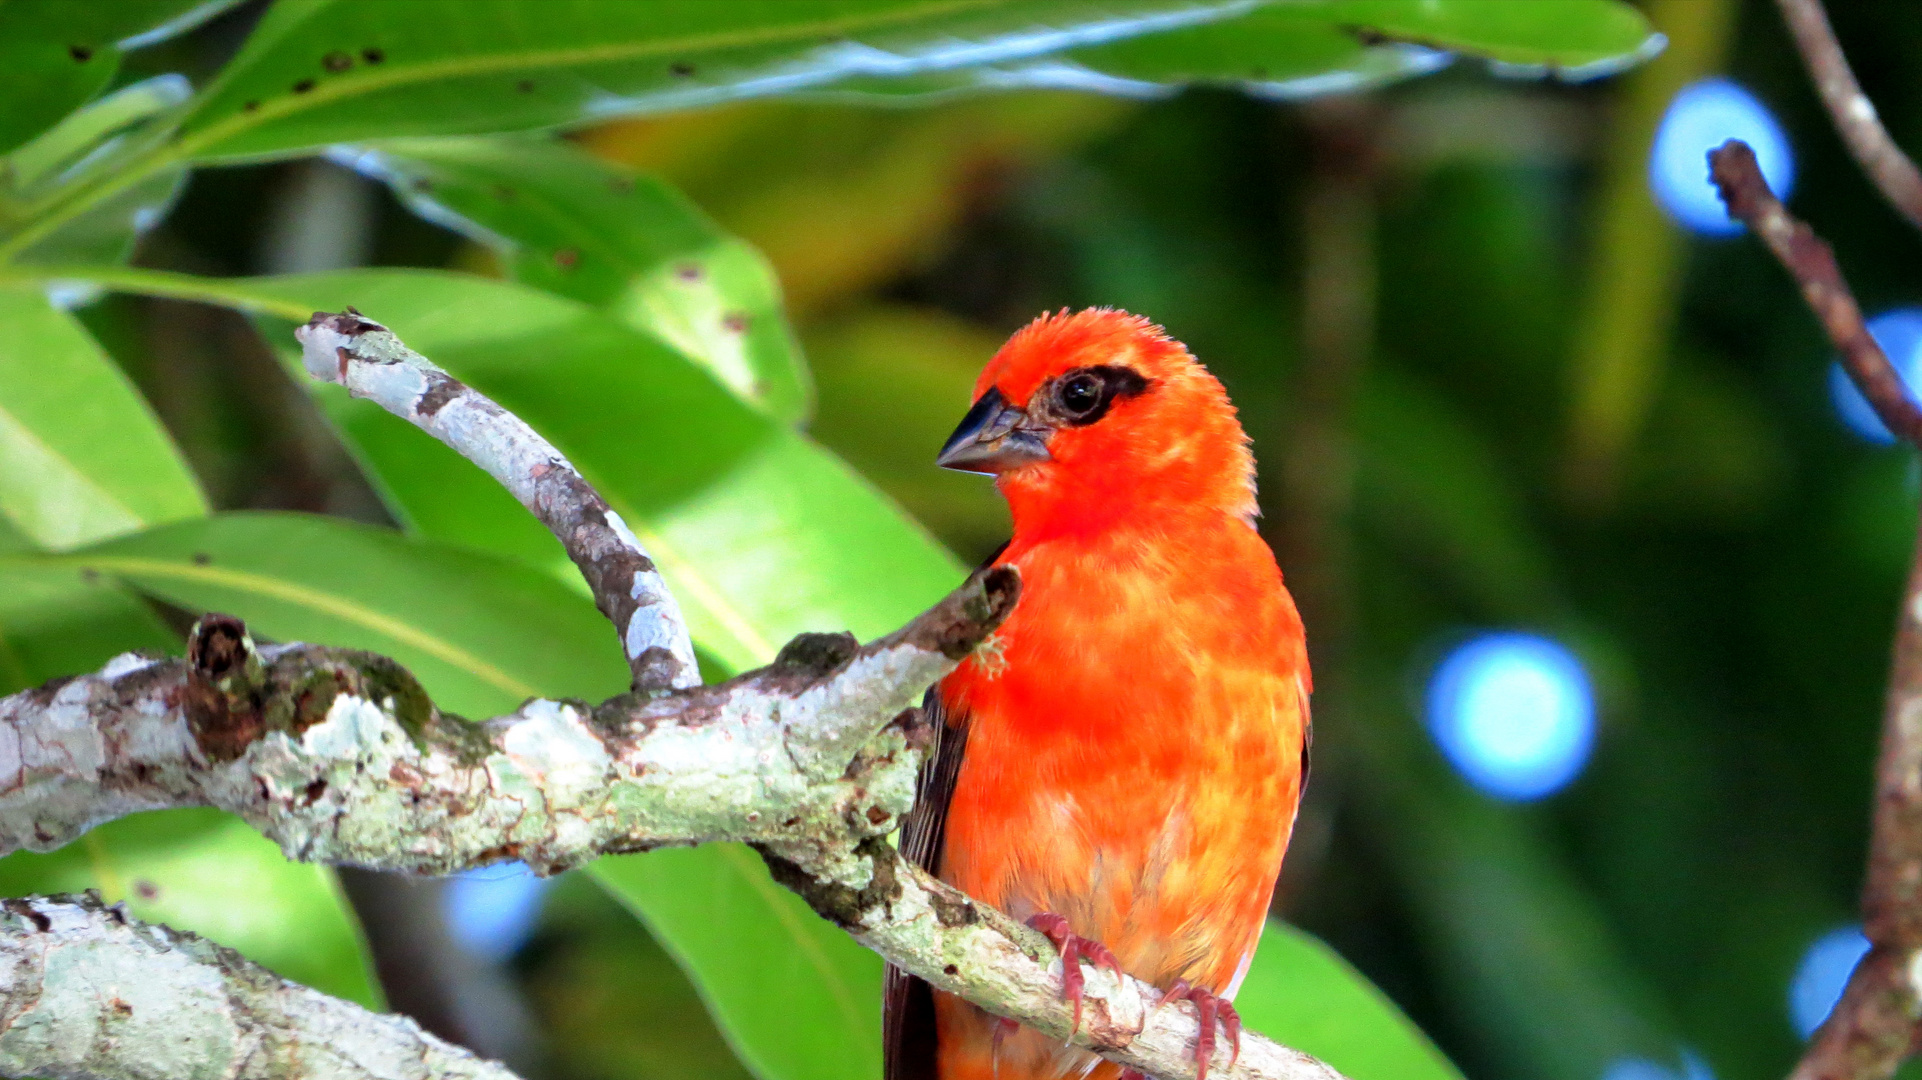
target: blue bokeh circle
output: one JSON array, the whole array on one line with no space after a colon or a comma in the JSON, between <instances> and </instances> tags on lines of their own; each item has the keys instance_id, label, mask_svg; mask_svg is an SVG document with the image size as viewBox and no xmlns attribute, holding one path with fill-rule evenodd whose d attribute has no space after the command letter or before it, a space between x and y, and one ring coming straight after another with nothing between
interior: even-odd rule
<instances>
[{"instance_id":1,"label":"blue bokeh circle","mask_svg":"<svg viewBox=\"0 0 1922 1080\"><path fill-rule=\"evenodd\" d=\"M1595 707L1591 683L1581 663L1567 648L1549 638L1522 632L1492 632L1473 637L1447 654L1432 674L1426 696L1426 725L1443 754L1471 785L1491 796L1514 801L1540 799L1568 785L1584 768L1595 740Z\"/></svg>"},{"instance_id":2,"label":"blue bokeh circle","mask_svg":"<svg viewBox=\"0 0 1922 1080\"><path fill-rule=\"evenodd\" d=\"M1795 161L1785 133L1768 109L1752 93L1726 78L1714 77L1697 81L1679 91L1670 103L1657 130L1648 164L1649 184L1656 200L1677 223L1692 231L1713 236L1729 236L1742 232L1744 227L1727 216L1726 209L1708 175L1707 153L1732 138L1748 143L1769 186L1780 197L1786 200L1795 180Z\"/></svg>"}]
</instances>

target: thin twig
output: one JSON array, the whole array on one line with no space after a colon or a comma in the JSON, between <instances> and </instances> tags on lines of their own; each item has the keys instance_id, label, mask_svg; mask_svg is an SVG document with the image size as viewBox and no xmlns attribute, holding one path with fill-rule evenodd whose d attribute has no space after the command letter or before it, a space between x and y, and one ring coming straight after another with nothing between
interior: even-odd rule
<instances>
[{"instance_id":1,"label":"thin twig","mask_svg":"<svg viewBox=\"0 0 1922 1080\"><path fill-rule=\"evenodd\" d=\"M317 379L344 385L352 395L369 399L433 435L488 472L558 537L586 580L599 607L619 631L637 689L647 691L699 686L700 676L687 626L674 597L630 528L560 452L524 422L406 346L386 328L351 311L339 314L318 313L295 333L303 347L303 365Z\"/></svg>"},{"instance_id":2,"label":"thin twig","mask_svg":"<svg viewBox=\"0 0 1922 1080\"><path fill-rule=\"evenodd\" d=\"M1908 1056L1922 1002L1918 986L1922 956L1922 546L1917 549L1895 635L1893 668L1886 697L1867 874L1862 900L1865 933L1872 947L1853 973L1844 994L1798 1064L1790 1080L1884 1080ZM1732 216L1746 223L1767 245L1793 277L1841 355L1844 366L1888 428L1910 443L1922 447L1922 412L1869 332L1828 246L1807 225L1793 218L1767 188L1748 146L1733 139L1710 154L1711 173Z\"/></svg>"},{"instance_id":3,"label":"thin twig","mask_svg":"<svg viewBox=\"0 0 1922 1080\"><path fill-rule=\"evenodd\" d=\"M1887 200L1912 223L1922 228L1922 175L1912 160L1896 145L1880 121L1876 109L1863 92L1836 39L1820 0L1778 0L1779 6L1816 87L1847 147Z\"/></svg>"},{"instance_id":4,"label":"thin twig","mask_svg":"<svg viewBox=\"0 0 1922 1080\"><path fill-rule=\"evenodd\" d=\"M1866 327L1862 313L1840 272L1831 248L1805 223L1792 216L1768 188L1749 146L1738 140L1730 140L1709 154L1710 171L1731 217L1746 224L1762 240L1790 274L1840 354L1843 366L1889 430L1913 445L1922 447L1922 411L1907 391L1902 380Z\"/></svg>"}]
</instances>

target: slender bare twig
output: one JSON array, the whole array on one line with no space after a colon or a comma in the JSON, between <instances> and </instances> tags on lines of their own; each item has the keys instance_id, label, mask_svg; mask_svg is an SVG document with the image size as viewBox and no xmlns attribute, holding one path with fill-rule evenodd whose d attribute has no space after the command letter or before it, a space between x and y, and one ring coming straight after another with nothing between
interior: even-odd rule
<instances>
[{"instance_id":1,"label":"slender bare twig","mask_svg":"<svg viewBox=\"0 0 1922 1080\"><path fill-rule=\"evenodd\" d=\"M619 631L638 690L697 687L700 676L687 626L675 600L631 529L558 450L520 419L409 348L384 327L351 311L338 314L318 313L295 333L303 347L303 365L315 378L344 385L354 396L367 398L425 430L488 472L559 538L588 583L599 607Z\"/></svg>"},{"instance_id":2,"label":"slender bare twig","mask_svg":"<svg viewBox=\"0 0 1922 1080\"><path fill-rule=\"evenodd\" d=\"M1922 174L1910 158L1896 145L1880 121L1876 109L1863 92L1836 39L1820 0L1777 0L1817 90L1850 151L1887 200L1914 224L1922 228Z\"/></svg>"},{"instance_id":3,"label":"slender bare twig","mask_svg":"<svg viewBox=\"0 0 1922 1080\"><path fill-rule=\"evenodd\" d=\"M0 1075L48 1077L300 1077L378 1080L515 1080L507 1070L426 1033L407 1017L377 1014L281 979L225 948L191 934L139 922L90 895L5 900L0 915Z\"/></svg>"},{"instance_id":4,"label":"slender bare twig","mask_svg":"<svg viewBox=\"0 0 1922 1080\"><path fill-rule=\"evenodd\" d=\"M1750 148L1738 140L1730 140L1709 155L1712 176L1732 217L1748 225L1787 269L1840 354L1845 369L1889 430L1911 444L1922 446L1922 410L1906 391L1903 381L1866 328L1861 311L1840 272L1831 249L1809 226L1792 216L1768 188Z\"/></svg>"},{"instance_id":5,"label":"slender bare twig","mask_svg":"<svg viewBox=\"0 0 1922 1080\"><path fill-rule=\"evenodd\" d=\"M1854 971L1843 996L1799 1062L1790 1080L1883 1080L1907 1057L1922 1005L1922 710L1922 550L1919 546L1898 621L1877 774L1869 859L1861 906L1871 950ZM1840 354L1845 368L1888 428L1913 445L1922 446L1922 414L1866 326L1829 247L1808 226L1792 217L1768 189L1748 146L1732 140L1710 154L1711 173L1732 216L1746 223L1767 245L1795 280Z\"/></svg>"},{"instance_id":6,"label":"slender bare twig","mask_svg":"<svg viewBox=\"0 0 1922 1080\"><path fill-rule=\"evenodd\" d=\"M1918 548L1900 611L1879 756L1870 853L1862 904L1871 950L1853 973L1844 995L1794 1071L1793 1080L1881 1080L1912 1053L1922 1006L1922 817L1922 615L1922 533L1918 534ZM1827 247L1807 226L1792 219L1767 189L1747 147L1731 142L1711 156L1712 173L1732 213L1760 234L1795 278L1841 354L1845 368L1888 429L1911 444L1922 447L1922 413L1869 333ZM1846 145L1887 201L1917 227L1922 227L1922 172L1891 138L1856 79L1819 0L1777 0L1816 88Z\"/></svg>"}]
</instances>

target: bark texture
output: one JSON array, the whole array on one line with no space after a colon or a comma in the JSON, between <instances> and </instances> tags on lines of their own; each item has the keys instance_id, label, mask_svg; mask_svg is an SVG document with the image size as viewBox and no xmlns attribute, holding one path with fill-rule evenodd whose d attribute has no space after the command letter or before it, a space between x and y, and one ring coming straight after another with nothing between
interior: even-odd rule
<instances>
[{"instance_id":1,"label":"bark texture","mask_svg":"<svg viewBox=\"0 0 1922 1080\"><path fill-rule=\"evenodd\" d=\"M428 1034L403 1016L380 1015L281 979L223 947L191 934L139 922L90 895L7 900L0 908L0 1075L75 1080L112 1076L129 1080L228 1080L232 1078L304 1078L318 1080L515 1080L506 1070Z\"/></svg>"},{"instance_id":2,"label":"bark texture","mask_svg":"<svg viewBox=\"0 0 1922 1080\"><path fill-rule=\"evenodd\" d=\"M353 396L370 399L449 445L497 480L558 537L590 586L598 606L619 631L637 689L689 688L701 682L692 642L679 606L633 532L561 453L523 421L406 346L386 328L351 311L337 314L318 313L295 333L303 348L303 365L315 378L345 386Z\"/></svg>"},{"instance_id":3,"label":"bark texture","mask_svg":"<svg viewBox=\"0 0 1922 1080\"><path fill-rule=\"evenodd\" d=\"M297 860L440 874L515 858L546 874L610 853L719 840L751 842L833 880L849 880L851 846L889 831L912 802L918 698L1011 611L1020 587L1013 571L982 573L901 631L861 648L846 635L807 635L788 646L773 665L719 685L658 696L631 693L601 704L533 699L512 714L475 724L440 712L410 673L384 656L304 645L257 647L237 619L209 615L194 626L186 661L119 656L99 672L0 699L0 852L56 849L98 824L139 810L212 805L242 816Z\"/></svg>"},{"instance_id":4,"label":"bark texture","mask_svg":"<svg viewBox=\"0 0 1922 1080\"><path fill-rule=\"evenodd\" d=\"M1864 931L1872 946L1852 974L1843 995L1791 1074L1791 1080L1885 1080L1911 1054L1922 1010L1922 768L1922 547L1919 543L1896 628L1892 672L1886 694L1866 882L1862 898ZM1843 366L1890 432L1922 449L1922 412L1868 328L1827 243L1788 211L1769 189L1747 144L1731 140L1710 154L1711 174L1731 215L1752 229L1790 274L1840 354ZM1791 16L1806 5L1788 4Z\"/></svg>"},{"instance_id":5,"label":"bark texture","mask_svg":"<svg viewBox=\"0 0 1922 1080\"><path fill-rule=\"evenodd\" d=\"M387 657L308 644L258 646L237 618L208 614L193 627L184 661L125 654L99 670L0 700L0 852L56 849L96 825L139 810L214 805L244 817L295 859L439 875L515 858L546 874L610 853L721 840L748 842L815 910L897 965L979 1005L1158 1077L1193 1077L1198 1020L1188 1002L1151 1010L1155 989L1085 967L1084 1023L1073 1031L1057 953L1044 937L907 865L884 838L910 806L926 732L920 697L1001 623L1019 599L1019 577L1011 568L986 569L898 632L862 647L848 634L802 634L767 667L714 687L700 686L680 612L631 532L565 459L526 425L354 312L318 315L300 332L307 369L418 424L496 477L561 538L627 647L636 688L603 704L532 699L512 714L474 723L441 712L410 673ZM110 1080L138 1077L511 1077L415 1028L283 982L209 942L133 921L90 898L7 900L0 921L0 1074ZM1341 1080L1328 1066L1248 1032L1234 1064L1219 1050L1209 1072L1226 1080Z\"/></svg>"}]
</instances>

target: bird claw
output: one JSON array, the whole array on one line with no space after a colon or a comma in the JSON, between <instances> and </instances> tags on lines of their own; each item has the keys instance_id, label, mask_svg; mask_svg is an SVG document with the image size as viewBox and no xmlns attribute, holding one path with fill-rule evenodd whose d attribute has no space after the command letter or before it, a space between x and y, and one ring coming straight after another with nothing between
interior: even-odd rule
<instances>
[{"instance_id":1,"label":"bird claw","mask_svg":"<svg viewBox=\"0 0 1922 1080\"><path fill-rule=\"evenodd\" d=\"M1238 1060L1242 1024L1238 1014L1230 1002L1207 990L1178 979L1173 985L1159 995L1150 1012L1173 1000L1188 1000L1194 1004L1198 1013L1199 1025L1195 1049L1197 1080L1206 1080L1209 1066L1214 1050L1217 1021L1228 1036L1231 1052L1228 1068L1232 1068Z\"/></svg>"},{"instance_id":2,"label":"bird claw","mask_svg":"<svg viewBox=\"0 0 1922 1080\"><path fill-rule=\"evenodd\" d=\"M991 1039L991 1069L994 1080L999 1080L999 1062L1004 1038L1020 1029L1019 1022L1003 1017L995 1017L993 1021Z\"/></svg>"},{"instance_id":3,"label":"bird claw","mask_svg":"<svg viewBox=\"0 0 1922 1080\"><path fill-rule=\"evenodd\" d=\"M1044 912L1027 919L1027 925L1045 935L1056 947L1061 957L1063 998L1071 1003L1073 1010L1071 1033L1078 1032L1082 1017L1084 977L1081 970L1081 961L1085 959L1099 968L1104 966L1120 980L1121 974L1118 962L1112 952L1102 944L1074 933L1065 917L1057 914Z\"/></svg>"}]
</instances>

